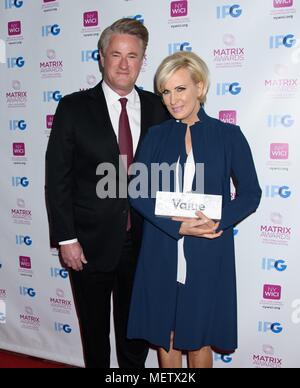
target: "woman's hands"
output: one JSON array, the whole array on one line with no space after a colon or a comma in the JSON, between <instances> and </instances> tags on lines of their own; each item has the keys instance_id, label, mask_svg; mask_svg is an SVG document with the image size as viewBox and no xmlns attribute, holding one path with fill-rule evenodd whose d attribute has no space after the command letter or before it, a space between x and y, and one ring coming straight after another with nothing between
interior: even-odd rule
<instances>
[{"instance_id":1,"label":"woman's hands","mask_svg":"<svg viewBox=\"0 0 300 388\"><path fill-rule=\"evenodd\" d=\"M223 234L223 231L216 232L220 224L220 223L212 220L207 217L201 212L197 212L196 214L198 217L197 219L193 218L173 217L172 220L182 222L179 232L181 235L188 236L200 237L210 239L215 239L219 237Z\"/></svg>"}]
</instances>

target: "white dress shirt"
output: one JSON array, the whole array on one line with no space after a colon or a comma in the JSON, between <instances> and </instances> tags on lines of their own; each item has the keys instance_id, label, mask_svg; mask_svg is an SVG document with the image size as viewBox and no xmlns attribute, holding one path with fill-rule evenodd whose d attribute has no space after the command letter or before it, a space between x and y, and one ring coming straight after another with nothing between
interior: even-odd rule
<instances>
[{"instance_id":1,"label":"white dress shirt","mask_svg":"<svg viewBox=\"0 0 300 388\"><path fill-rule=\"evenodd\" d=\"M177 282L184 284L186 283L187 266L184 249L184 242L185 238L183 237L178 240L177 246L178 250L177 263ZM192 191L192 186L195 174L195 164L193 152L193 149L191 149L188 155L185 166L184 172L184 176L183 191L184 193ZM177 162L176 173L176 192L180 192L179 181L179 158Z\"/></svg>"},{"instance_id":2,"label":"white dress shirt","mask_svg":"<svg viewBox=\"0 0 300 388\"><path fill-rule=\"evenodd\" d=\"M119 123L119 119L121 111L121 104L119 100L121 98L127 98L128 100L126 107L127 111L132 135L133 145L133 151L135 155L141 132L141 107L140 98L136 90L134 88L127 96L120 96L114 91L103 80L102 86L110 118L117 140L118 141L119 133L118 135ZM73 243L78 242L77 238L70 240L59 242L59 245L67 245Z\"/></svg>"}]
</instances>

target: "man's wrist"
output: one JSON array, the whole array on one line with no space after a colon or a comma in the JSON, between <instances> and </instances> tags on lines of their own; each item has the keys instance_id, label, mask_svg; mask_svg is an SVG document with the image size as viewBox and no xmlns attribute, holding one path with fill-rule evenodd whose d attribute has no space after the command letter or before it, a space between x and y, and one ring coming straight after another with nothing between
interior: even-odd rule
<instances>
[{"instance_id":1,"label":"man's wrist","mask_svg":"<svg viewBox=\"0 0 300 388\"><path fill-rule=\"evenodd\" d=\"M60 247L61 246L73 244L73 243L77 243L78 241L78 239L74 238L76 239L67 240L59 242Z\"/></svg>"}]
</instances>

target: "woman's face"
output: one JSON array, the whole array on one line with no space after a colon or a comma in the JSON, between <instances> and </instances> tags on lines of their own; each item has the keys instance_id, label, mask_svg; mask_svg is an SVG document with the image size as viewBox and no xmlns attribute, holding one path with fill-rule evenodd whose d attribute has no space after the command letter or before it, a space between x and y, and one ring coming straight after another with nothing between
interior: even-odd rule
<instances>
[{"instance_id":1,"label":"woman's face","mask_svg":"<svg viewBox=\"0 0 300 388\"><path fill-rule=\"evenodd\" d=\"M202 96L203 88L203 83L201 82L196 84L192 79L188 69L183 68L176 71L166 82L162 91L163 100L169 112L175 119L180 120L185 124L192 125L199 120L197 114L200 108L200 102L198 98Z\"/></svg>"}]
</instances>

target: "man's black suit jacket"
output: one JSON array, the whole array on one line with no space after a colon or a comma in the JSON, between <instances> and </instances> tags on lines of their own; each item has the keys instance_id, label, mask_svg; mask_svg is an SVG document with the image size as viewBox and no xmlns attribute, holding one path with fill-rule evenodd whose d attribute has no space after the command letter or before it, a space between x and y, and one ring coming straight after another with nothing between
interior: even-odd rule
<instances>
[{"instance_id":1,"label":"man's black suit jacket","mask_svg":"<svg viewBox=\"0 0 300 388\"><path fill-rule=\"evenodd\" d=\"M55 115L46 155L46 193L52 241L57 242L78 238L89 264L87 268L100 270L105 272L113 270L117 265L126 236L126 228L129 206L127 198L111 198L101 199L97 196L96 189L97 184L102 177L96 175L96 169L100 163L112 163L115 167L117 174L109 178L114 180L119 178L119 150L116 136L111 123L101 84L100 82L95 88L65 96L60 102ZM169 117L159 97L149 92L136 89L140 97L141 105L141 131L140 142L150 126L160 123ZM131 213L133 242L137 256L142 236L142 219L132 208Z\"/></svg>"}]
</instances>

